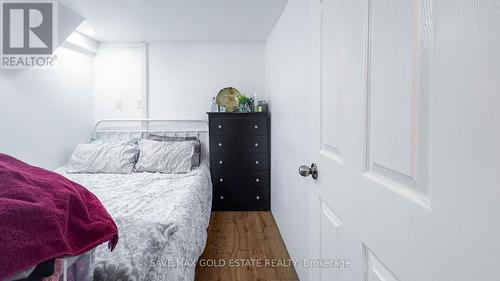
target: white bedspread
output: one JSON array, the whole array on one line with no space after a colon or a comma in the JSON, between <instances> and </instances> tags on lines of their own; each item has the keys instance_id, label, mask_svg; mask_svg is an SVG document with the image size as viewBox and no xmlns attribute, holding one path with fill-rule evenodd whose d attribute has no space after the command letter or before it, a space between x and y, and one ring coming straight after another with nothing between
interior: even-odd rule
<instances>
[{"instance_id":1,"label":"white bedspread","mask_svg":"<svg viewBox=\"0 0 500 281\"><path fill-rule=\"evenodd\" d=\"M97 248L95 254L96 264L94 280L98 281L105 280L168 280L183 281L194 280L194 270L196 261L202 253L206 244L207 229L211 211L212 189L208 164L203 163L189 174L179 175L153 173L113 174L68 174L64 172L64 166L56 171L83 185L97 196L114 219L118 227L119 233L119 243L114 251L110 252L104 244Z\"/></svg>"}]
</instances>

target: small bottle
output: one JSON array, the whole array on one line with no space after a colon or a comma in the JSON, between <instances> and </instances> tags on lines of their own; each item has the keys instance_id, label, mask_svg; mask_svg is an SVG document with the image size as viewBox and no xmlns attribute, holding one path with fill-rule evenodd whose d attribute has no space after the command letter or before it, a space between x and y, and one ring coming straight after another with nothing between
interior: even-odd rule
<instances>
[{"instance_id":1,"label":"small bottle","mask_svg":"<svg viewBox=\"0 0 500 281\"><path fill-rule=\"evenodd\" d=\"M254 93L253 102L253 111L255 112L259 112L257 111L258 107L257 92Z\"/></svg>"},{"instance_id":2,"label":"small bottle","mask_svg":"<svg viewBox=\"0 0 500 281\"><path fill-rule=\"evenodd\" d=\"M262 101L258 101L256 109L256 112L262 112Z\"/></svg>"},{"instance_id":3,"label":"small bottle","mask_svg":"<svg viewBox=\"0 0 500 281\"><path fill-rule=\"evenodd\" d=\"M216 101L216 99L214 96L211 101L211 112L217 112L219 111L218 108Z\"/></svg>"},{"instance_id":4,"label":"small bottle","mask_svg":"<svg viewBox=\"0 0 500 281\"><path fill-rule=\"evenodd\" d=\"M266 100L264 100L266 99L262 100L261 107L261 112L268 112L268 104Z\"/></svg>"}]
</instances>

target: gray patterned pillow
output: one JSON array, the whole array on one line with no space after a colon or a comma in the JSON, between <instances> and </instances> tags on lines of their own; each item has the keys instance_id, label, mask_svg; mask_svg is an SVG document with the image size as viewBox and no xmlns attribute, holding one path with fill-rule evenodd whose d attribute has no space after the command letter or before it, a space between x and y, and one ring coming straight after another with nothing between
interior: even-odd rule
<instances>
[{"instance_id":1,"label":"gray patterned pillow","mask_svg":"<svg viewBox=\"0 0 500 281\"><path fill-rule=\"evenodd\" d=\"M139 140L139 146L140 150L138 162L136 163L135 170L138 172L155 172L176 174L181 173L189 173L191 170L191 163L194 150L194 145L190 142L174 142L146 140Z\"/></svg>"},{"instance_id":2,"label":"gray patterned pillow","mask_svg":"<svg viewBox=\"0 0 500 281\"><path fill-rule=\"evenodd\" d=\"M195 167L200 165L201 159L201 142L195 137L180 137L164 136L152 134L148 134L147 138L151 140L162 141L189 141L193 143L194 147L194 153L192 159L192 166Z\"/></svg>"},{"instance_id":3,"label":"gray patterned pillow","mask_svg":"<svg viewBox=\"0 0 500 281\"><path fill-rule=\"evenodd\" d=\"M139 148L137 145L133 145L116 142L112 142L108 143L78 144L66 165L66 173L99 173L122 174L127 174L132 172L139 153Z\"/></svg>"}]
</instances>

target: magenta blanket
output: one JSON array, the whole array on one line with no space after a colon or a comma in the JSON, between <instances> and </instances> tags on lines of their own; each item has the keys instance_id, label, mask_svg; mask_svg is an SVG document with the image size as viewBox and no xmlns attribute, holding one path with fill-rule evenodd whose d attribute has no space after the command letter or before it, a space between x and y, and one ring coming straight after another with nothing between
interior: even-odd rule
<instances>
[{"instance_id":1,"label":"magenta blanket","mask_svg":"<svg viewBox=\"0 0 500 281\"><path fill-rule=\"evenodd\" d=\"M109 249L113 250L118 240L118 230L113 220L101 203L93 194L79 184L75 183L56 173L29 165L7 155L0 153L0 281L13 274L47 260L58 257L79 255L107 241Z\"/></svg>"}]
</instances>

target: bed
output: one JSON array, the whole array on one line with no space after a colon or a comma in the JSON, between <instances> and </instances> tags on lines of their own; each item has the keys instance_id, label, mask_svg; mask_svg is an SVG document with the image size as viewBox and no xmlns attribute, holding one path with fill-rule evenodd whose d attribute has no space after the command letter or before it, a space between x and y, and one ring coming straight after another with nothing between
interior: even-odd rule
<instances>
[{"instance_id":1,"label":"bed","mask_svg":"<svg viewBox=\"0 0 500 281\"><path fill-rule=\"evenodd\" d=\"M119 231L119 242L115 250L110 253L104 244L96 248L94 255L95 263L94 280L162 280L183 281L194 280L196 262L204 250L211 211L212 191L210 175L206 153L203 153L201 164L186 174L139 173L123 174L67 174L64 167L55 170L60 174L83 185L98 197L115 221ZM203 140L207 125L202 121L167 121L178 126L173 129L161 129L151 123L164 123L168 120L107 120L99 122L96 126L95 138L131 138L142 136L146 131L164 135L183 136L194 135ZM137 127L131 128L130 124L135 122ZM99 128L104 124L109 126L105 129ZM184 130L178 127L184 125Z\"/></svg>"}]
</instances>

